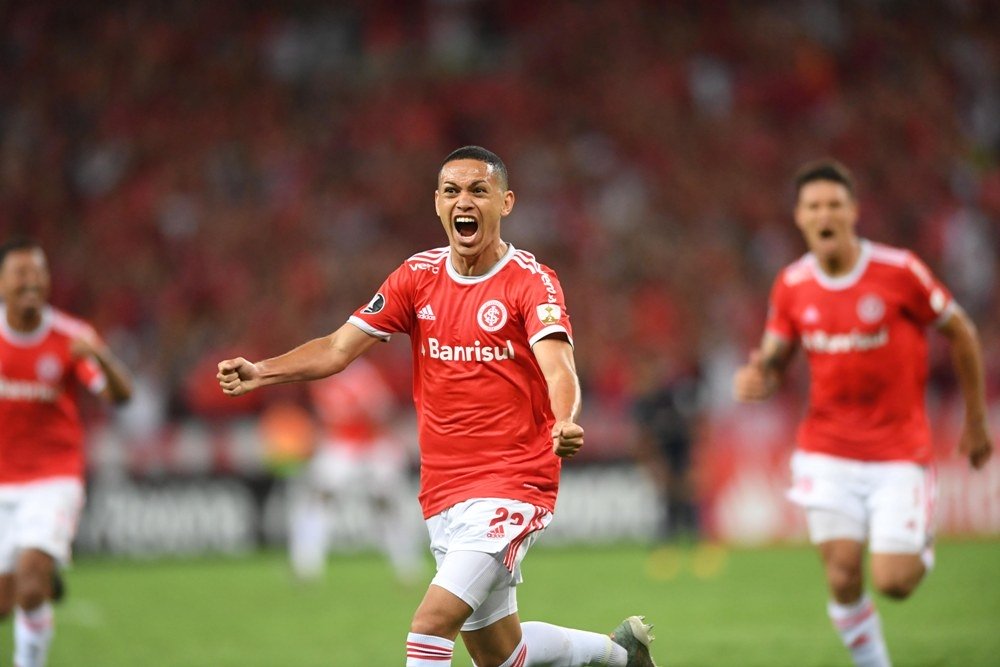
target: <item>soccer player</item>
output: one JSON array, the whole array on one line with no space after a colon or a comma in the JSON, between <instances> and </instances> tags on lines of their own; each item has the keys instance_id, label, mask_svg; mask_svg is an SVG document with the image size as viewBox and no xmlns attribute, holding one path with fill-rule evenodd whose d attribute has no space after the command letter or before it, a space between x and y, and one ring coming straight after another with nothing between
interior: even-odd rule
<instances>
[{"instance_id":1,"label":"soccer player","mask_svg":"<svg viewBox=\"0 0 1000 667\"><path fill-rule=\"evenodd\" d=\"M14 609L14 664L18 667L43 667L54 632L52 602L58 567L67 564L84 496L84 453L83 432L78 407L78 385L119 404L129 399L132 379L122 363L115 357L91 326L47 304L51 277L43 249L29 239L14 239L0 247L0 396L0 617L6 617Z\"/></svg>"},{"instance_id":2,"label":"soccer player","mask_svg":"<svg viewBox=\"0 0 1000 667\"><path fill-rule=\"evenodd\" d=\"M518 619L516 596L524 555L552 518L562 458L571 458L584 444L584 431L579 424L580 388L575 369L571 328L560 284L554 273L531 255L500 239L500 224L516 203L504 164L496 154L479 147L467 146L450 153L439 170L434 203L450 245L412 255L387 278L373 298L334 333L308 342L280 356L255 363L239 357L220 362L217 376L224 393L234 396L274 383L318 379L340 372L356 358L397 331L410 335L414 369L413 396L418 415L421 471L420 501L438 570L413 617L406 643L406 667L444 667L451 664L454 642L459 632L477 667L610 665L632 667L653 665L648 646L651 638L640 616L628 617L610 636Z\"/></svg>"},{"instance_id":3,"label":"soccer player","mask_svg":"<svg viewBox=\"0 0 1000 667\"><path fill-rule=\"evenodd\" d=\"M865 542L870 550L870 573L875 589L893 599L908 597L933 565L931 512L935 495L930 431L924 405L927 364L926 328L932 324L950 342L954 366L965 403L965 423L958 447L974 468L981 468L991 456L981 355L975 326L945 288L913 253L857 237L858 206L853 178L844 166L832 160L806 164L796 176L794 217L810 251L781 272L773 285L763 342L734 377L735 396L742 401L762 401L775 393L796 347L801 344L808 358L811 378L809 409L798 430L790 499L804 508L811 541L818 547L832 599L827 606L830 618L857 666L880 667L890 664L878 614L864 589L862 569Z\"/></svg>"},{"instance_id":4,"label":"soccer player","mask_svg":"<svg viewBox=\"0 0 1000 667\"><path fill-rule=\"evenodd\" d=\"M377 544L387 554L398 580L404 584L413 584L423 573L424 565L419 522L411 521L406 506L409 457L403 443L391 433L390 424L398 413L398 399L381 372L372 362L360 357L341 373L309 384L310 397L322 429L319 445L301 474L292 482L290 492L289 553L293 571L300 580L315 579L322 575L326 565L332 510L353 498L361 499L371 508Z\"/></svg>"}]
</instances>

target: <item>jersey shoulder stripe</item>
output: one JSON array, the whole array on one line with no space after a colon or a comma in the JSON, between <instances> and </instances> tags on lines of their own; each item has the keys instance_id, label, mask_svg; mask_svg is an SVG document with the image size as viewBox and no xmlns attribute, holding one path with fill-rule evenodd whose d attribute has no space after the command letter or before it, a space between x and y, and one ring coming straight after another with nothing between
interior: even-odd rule
<instances>
[{"instance_id":1,"label":"jersey shoulder stripe","mask_svg":"<svg viewBox=\"0 0 1000 667\"><path fill-rule=\"evenodd\" d=\"M871 247L871 261L898 267L903 267L912 261L913 255L910 251L872 242Z\"/></svg>"},{"instance_id":2,"label":"jersey shoulder stripe","mask_svg":"<svg viewBox=\"0 0 1000 667\"><path fill-rule=\"evenodd\" d=\"M406 260L408 262L416 262L439 263L444 260L444 258L448 256L449 251L449 247L442 247L416 253Z\"/></svg>"},{"instance_id":3,"label":"jersey shoulder stripe","mask_svg":"<svg viewBox=\"0 0 1000 667\"><path fill-rule=\"evenodd\" d=\"M789 265L783 270L781 278L784 283L790 287L805 282L813 277L813 267L811 259L811 254L807 253Z\"/></svg>"},{"instance_id":4,"label":"jersey shoulder stripe","mask_svg":"<svg viewBox=\"0 0 1000 667\"><path fill-rule=\"evenodd\" d=\"M90 333L93 329L89 324L82 320L57 309L52 308L51 330L69 337L75 337Z\"/></svg>"},{"instance_id":5,"label":"jersey shoulder stripe","mask_svg":"<svg viewBox=\"0 0 1000 667\"><path fill-rule=\"evenodd\" d=\"M545 272L542 266L537 260L533 254L522 250L517 250L512 256L513 261L519 265L522 268L533 274Z\"/></svg>"}]
</instances>

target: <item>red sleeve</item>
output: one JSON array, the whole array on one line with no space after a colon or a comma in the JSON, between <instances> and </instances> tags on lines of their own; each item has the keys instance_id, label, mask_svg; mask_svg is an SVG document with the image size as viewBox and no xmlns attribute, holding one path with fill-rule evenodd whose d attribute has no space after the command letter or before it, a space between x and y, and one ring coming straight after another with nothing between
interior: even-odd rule
<instances>
[{"instance_id":1,"label":"red sleeve","mask_svg":"<svg viewBox=\"0 0 1000 667\"><path fill-rule=\"evenodd\" d=\"M74 364L74 374L78 382L85 387L93 394L98 394L103 391L107 384L107 379L99 365L92 359L88 357L77 360Z\"/></svg>"},{"instance_id":2,"label":"red sleeve","mask_svg":"<svg viewBox=\"0 0 1000 667\"><path fill-rule=\"evenodd\" d=\"M917 322L925 326L930 324L943 322L950 314L953 307L953 298L948 289L935 277L927 266L915 255L908 253L902 274L905 282L905 297L904 308L905 312Z\"/></svg>"},{"instance_id":3,"label":"red sleeve","mask_svg":"<svg viewBox=\"0 0 1000 667\"><path fill-rule=\"evenodd\" d=\"M394 333L411 333L414 319L413 294L414 288L412 271L407 271L405 263L388 276L373 298L365 305L358 308L348 320L369 334L387 340Z\"/></svg>"},{"instance_id":4,"label":"red sleeve","mask_svg":"<svg viewBox=\"0 0 1000 667\"><path fill-rule=\"evenodd\" d=\"M572 346L573 342L572 330L566 306L564 294L556 274L546 266L538 264L539 272L530 274L523 283L524 288L519 301L529 346L546 337L558 333L564 333Z\"/></svg>"},{"instance_id":5,"label":"red sleeve","mask_svg":"<svg viewBox=\"0 0 1000 667\"><path fill-rule=\"evenodd\" d=\"M773 284L769 299L767 319L765 331L788 341L792 341L798 338L798 331L791 313L791 292L785 280L785 273L783 270L778 276Z\"/></svg>"}]
</instances>

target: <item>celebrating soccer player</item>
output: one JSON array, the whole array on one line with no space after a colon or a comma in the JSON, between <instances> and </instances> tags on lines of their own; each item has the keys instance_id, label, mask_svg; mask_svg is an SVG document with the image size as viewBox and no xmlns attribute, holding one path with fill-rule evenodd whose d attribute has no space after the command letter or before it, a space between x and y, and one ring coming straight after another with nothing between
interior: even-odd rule
<instances>
[{"instance_id":1,"label":"celebrating soccer player","mask_svg":"<svg viewBox=\"0 0 1000 667\"><path fill-rule=\"evenodd\" d=\"M413 617L406 643L406 667L445 667L451 664L454 642L459 633L478 667L521 667L531 665L651 667L648 628L638 616L628 617L610 636L519 619L515 588L521 581L521 563L531 545L552 519L562 458L571 458L584 444L584 431L579 424L580 388L575 369L571 326L557 275L529 254L500 239L501 219L510 214L515 202L504 164L496 154L473 145L454 151L443 161L434 197L435 207L449 241L449 246L415 254L389 275L373 298L332 335L312 340L280 356L254 363L240 357L220 362L217 377L224 392L235 397L267 384L322 378L341 371L357 357L396 332L410 335L414 368L413 396L418 413L421 474L419 497L438 570Z\"/></svg>"},{"instance_id":2,"label":"celebrating soccer player","mask_svg":"<svg viewBox=\"0 0 1000 667\"><path fill-rule=\"evenodd\" d=\"M131 395L131 380L128 372L88 324L47 305L50 277L45 254L39 245L27 239L14 239L0 247L0 405L0 619L15 610L13 664L19 667L43 667L54 630L53 612L54 582L59 582L57 567L67 563L84 497L84 459L83 436L77 401L77 384L116 403L125 402Z\"/></svg>"},{"instance_id":3,"label":"celebrating soccer player","mask_svg":"<svg viewBox=\"0 0 1000 667\"><path fill-rule=\"evenodd\" d=\"M924 407L927 370L926 328L933 324L951 344L953 361L965 404L965 422L958 448L974 468L981 468L991 455L980 348L975 327L947 290L911 252L860 239L854 231L859 212L852 176L844 166L832 160L805 165L796 176L794 217L810 251L777 275L771 294L766 329L761 345L734 377L735 396L742 401L765 400L777 391L795 347L802 345L808 358L811 380L809 409L797 433L797 448L792 459L793 485L788 497L805 509L810 539L819 549L832 599L827 606L830 618L857 666L886 667L890 662L878 615L863 586L862 565L865 541L869 544L871 577L876 590L894 599L908 597L933 565L932 515L934 488L931 435Z\"/></svg>"}]
</instances>

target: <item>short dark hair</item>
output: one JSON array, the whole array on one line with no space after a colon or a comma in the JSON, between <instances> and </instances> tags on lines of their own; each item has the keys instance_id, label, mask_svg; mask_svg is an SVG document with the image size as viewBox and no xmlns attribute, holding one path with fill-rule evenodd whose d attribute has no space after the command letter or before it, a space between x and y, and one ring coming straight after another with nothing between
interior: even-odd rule
<instances>
[{"instance_id":1,"label":"short dark hair","mask_svg":"<svg viewBox=\"0 0 1000 667\"><path fill-rule=\"evenodd\" d=\"M15 236L7 241L2 245L0 245L0 267L2 267L7 255L16 251L42 249L41 244L31 238L24 236Z\"/></svg>"},{"instance_id":2,"label":"short dark hair","mask_svg":"<svg viewBox=\"0 0 1000 667\"><path fill-rule=\"evenodd\" d=\"M507 190L509 185L508 173L505 165L499 156L491 151L482 147L473 145L468 145L455 150L447 156L441 164L442 169L446 163L453 161L467 159L477 160L483 162L492 167L503 190Z\"/></svg>"},{"instance_id":3,"label":"short dark hair","mask_svg":"<svg viewBox=\"0 0 1000 667\"><path fill-rule=\"evenodd\" d=\"M795 200L798 201L801 190L807 184L817 181L829 181L841 184L846 188L851 198L855 198L856 192L855 182L851 171L839 161L831 159L823 159L804 164L798 171L794 179L794 190Z\"/></svg>"}]
</instances>

